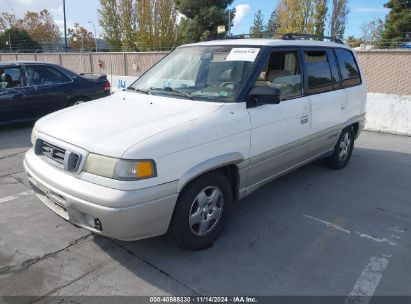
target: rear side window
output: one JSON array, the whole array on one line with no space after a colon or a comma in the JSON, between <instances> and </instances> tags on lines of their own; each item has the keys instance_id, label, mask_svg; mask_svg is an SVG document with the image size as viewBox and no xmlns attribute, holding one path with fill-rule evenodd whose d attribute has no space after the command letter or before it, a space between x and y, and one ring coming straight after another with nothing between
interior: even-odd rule
<instances>
[{"instance_id":1,"label":"rear side window","mask_svg":"<svg viewBox=\"0 0 411 304\"><path fill-rule=\"evenodd\" d=\"M62 83L69 82L70 78L61 72L53 68L45 66L37 65L31 66L26 66L27 77L31 85L49 85Z\"/></svg>"},{"instance_id":2,"label":"rear side window","mask_svg":"<svg viewBox=\"0 0 411 304\"><path fill-rule=\"evenodd\" d=\"M337 49L335 50L342 77L342 81L343 87L347 87L361 84L361 80L358 66L353 55L350 51L343 49Z\"/></svg>"},{"instance_id":3,"label":"rear side window","mask_svg":"<svg viewBox=\"0 0 411 304\"><path fill-rule=\"evenodd\" d=\"M327 53L326 51L315 50L313 51L304 51L304 59L306 71L306 76L308 84L308 93L313 94L320 93L332 90L332 84L333 82L329 63Z\"/></svg>"}]
</instances>

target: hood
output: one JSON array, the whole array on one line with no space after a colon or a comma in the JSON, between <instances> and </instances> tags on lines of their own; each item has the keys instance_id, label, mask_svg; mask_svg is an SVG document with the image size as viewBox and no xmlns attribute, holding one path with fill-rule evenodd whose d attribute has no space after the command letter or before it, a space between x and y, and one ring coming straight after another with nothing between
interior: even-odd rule
<instances>
[{"instance_id":1,"label":"hood","mask_svg":"<svg viewBox=\"0 0 411 304\"><path fill-rule=\"evenodd\" d=\"M38 121L35 127L38 131L91 152L114 157L121 157L129 147L162 132L181 124L186 123L213 112L220 108L222 104L210 102L195 101L169 97L147 95L131 92L119 92L108 97L68 108L51 114Z\"/></svg>"}]
</instances>

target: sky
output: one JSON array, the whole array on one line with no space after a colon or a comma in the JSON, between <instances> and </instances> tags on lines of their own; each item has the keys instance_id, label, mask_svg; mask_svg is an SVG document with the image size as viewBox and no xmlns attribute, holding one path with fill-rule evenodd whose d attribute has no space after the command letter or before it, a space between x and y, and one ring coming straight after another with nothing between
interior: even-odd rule
<instances>
[{"instance_id":1,"label":"sky","mask_svg":"<svg viewBox=\"0 0 411 304\"><path fill-rule=\"evenodd\" d=\"M348 17L348 22L346 30L346 36L354 35L355 36L361 36L361 25L375 18L384 18L389 11L382 6L388 0L349 0L350 13ZM236 8L237 13L232 30L232 34L237 34L248 33L255 14L258 10L261 10L266 22L275 8L278 0L235 0L229 8ZM99 0L66 0L66 5L67 27L72 27L77 22L94 33L94 28L90 21L96 25L97 37L102 36L102 31L98 24L98 14L97 10L99 6ZM26 10L38 11L44 8L48 9L52 13L57 24L63 32L63 0L0 0L0 13L5 12L13 12L20 18Z\"/></svg>"}]
</instances>

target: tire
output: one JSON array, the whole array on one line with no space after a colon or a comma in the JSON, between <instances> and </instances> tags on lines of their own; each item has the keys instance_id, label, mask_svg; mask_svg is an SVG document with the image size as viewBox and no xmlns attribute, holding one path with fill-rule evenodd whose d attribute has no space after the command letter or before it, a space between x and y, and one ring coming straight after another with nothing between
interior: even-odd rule
<instances>
[{"instance_id":1,"label":"tire","mask_svg":"<svg viewBox=\"0 0 411 304\"><path fill-rule=\"evenodd\" d=\"M355 134L353 129L351 126L346 128L342 131L333 151L333 154L325 159L326 164L329 168L338 170L346 167L350 160L352 153L354 145Z\"/></svg>"},{"instance_id":2,"label":"tire","mask_svg":"<svg viewBox=\"0 0 411 304\"><path fill-rule=\"evenodd\" d=\"M199 250L206 249L212 246L213 244L221 234L229 217L232 203L232 191L230 183L222 173L218 172L210 172L196 179L188 184L181 193L177 201L168 233L170 239L174 241L180 248L187 250Z\"/></svg>"},{"instance_id":3,"label":"tire","mask_svg":"<svg viewBox=\"0 0 411 304\"><path fill-rule=\"evenodd\" d=\"M89 101L89 99L85 97L81 97L81 96L79 97L75 97L70 100L68 104L68 106L72 106L76 105Z\"/></svg>"}]
</instances>

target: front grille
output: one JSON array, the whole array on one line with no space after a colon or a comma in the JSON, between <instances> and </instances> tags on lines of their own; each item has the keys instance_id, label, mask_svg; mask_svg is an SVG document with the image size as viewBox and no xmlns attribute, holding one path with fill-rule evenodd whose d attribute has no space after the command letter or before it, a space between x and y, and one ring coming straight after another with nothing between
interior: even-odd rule
<instances>
[{"instance_id":1,"label":"front grille","mask_svg":"<svg viewBox=\"0 0 411 304\"><path fill-rule=\"evenodd\" d=\"M66 150L58 147L54 145L48 143L44 141L41 141L40 150L41 154L61 164L64 164L64 160L66 152Z\"/></svg>"},{"instance_id":2,"label":"front grille","mask_svg":"<svg viewBox=\"0 0 411 304\"><path fill-rule=\"evenodd\" d=\"M69 151L65 149L52 144L41 139L37 139L35 146L35 153L40 156L44 157L50 163L65 170L73 172L77 171L80 163L81 158L79 154Z\"/></svg>"}]
</instances>

